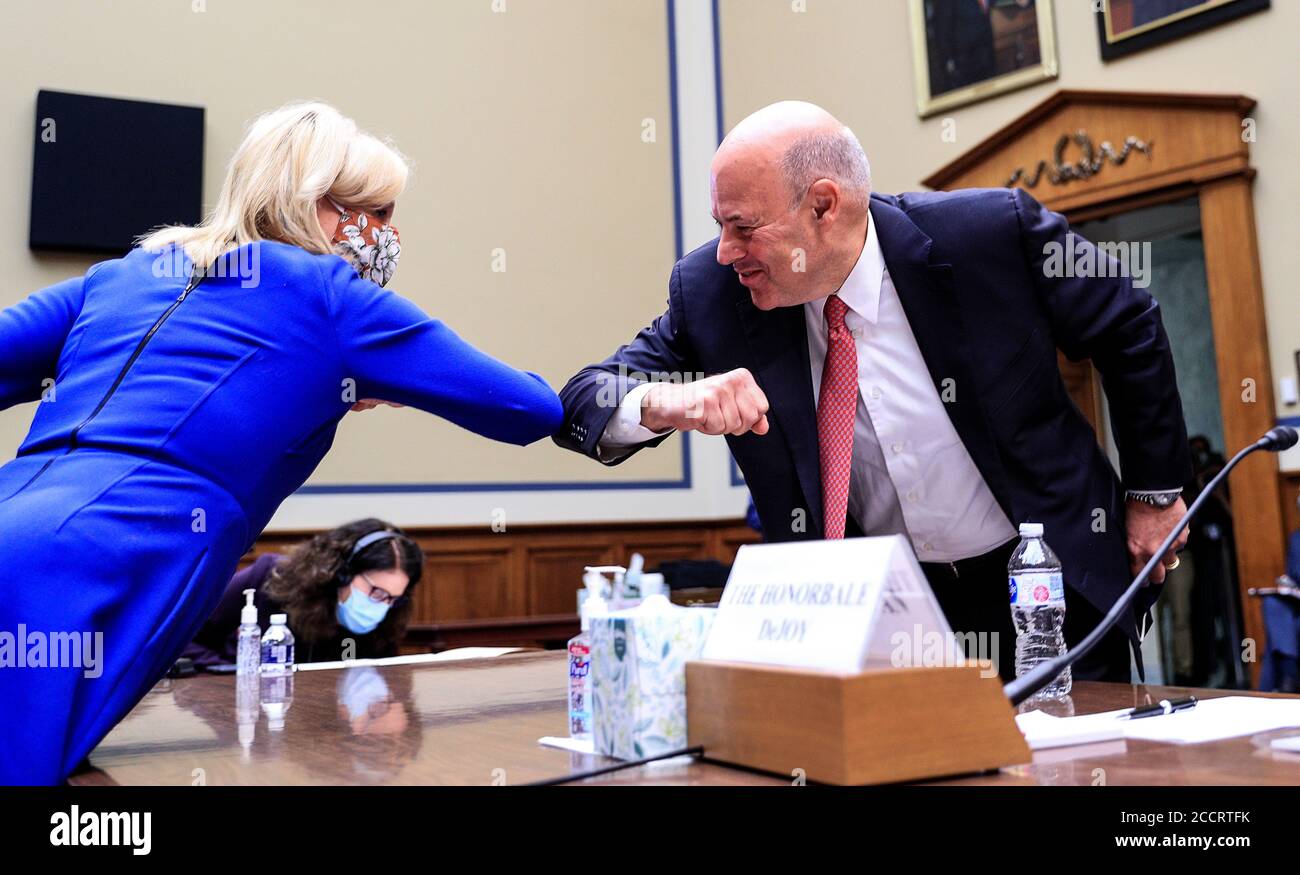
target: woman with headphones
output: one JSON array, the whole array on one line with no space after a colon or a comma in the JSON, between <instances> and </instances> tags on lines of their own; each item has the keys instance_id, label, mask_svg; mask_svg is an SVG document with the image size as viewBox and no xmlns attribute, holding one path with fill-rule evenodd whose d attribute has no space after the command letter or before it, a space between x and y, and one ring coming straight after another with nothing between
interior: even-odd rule
<instances>
[{"instance_id":1,"label":"woman with headphones","mask_svg":"<svg viewBox=\"0 0 1300 875\"><path fill-rule=\"evenodd\" d=\"M245 589L253 589L259 620L264 627L271 613L285 613L295 640L295 661L301 663L395 656L411 615L411 591L422 579L423 551L397 527L376 519L363 519L313 537L285 555L265 553L231 579L214 612L182 654L200 667L234 664Z\"/></svg>"},{"instance_id":2,"label":"woman with headphones","mask_svg":"<svg viewBox=\"0 0 1300 875\"><path fill-rule=\"evenodd\" d=\"M515 369L480 351L412 302L386 289L402 249L392 215L409 173L402 155L324 103L293 104L256 119L235 152L211 214L198 226L161 228L122 258L106 261L0 312L0 408L39 400L27 438L12 461L0 467L0 567L24 569L0 584L0 641L22 637L17 669L0 665L0 784L59 783L165 673L215 608L238 563L284 500L302 486L328 452L341 418L365 399L381 399L434 414L492 440L524 446L552 434L563 420L560 399L540 376ZM511 318L498 301L496 319Z\"/></svg>"}]
</instances>

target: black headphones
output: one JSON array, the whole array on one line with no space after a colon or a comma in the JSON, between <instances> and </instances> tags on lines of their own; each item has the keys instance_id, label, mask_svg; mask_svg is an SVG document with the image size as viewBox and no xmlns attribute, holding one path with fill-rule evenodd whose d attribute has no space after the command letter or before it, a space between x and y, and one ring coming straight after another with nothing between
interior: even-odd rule
<instances>
[{"instance_id":1,"label":"black headphones","mask_svg":"<svg viewBox=\"0 0 1300 875\"><path fill-rule=\"evenodd\" d=\"M338 571L335 577L327 585L339 588L349 586L354 576L352 568L354 560L359 553L373 544L381 541L398 538L399 534L390 530L378 530L360 537L352 548L347 558Z\"/></svg>"},{"instance_id":2,"label":"black headphones","mask_svg":"<svg viewBox=\"0 0 1300 875\"><path fill-rule=\"evenodd\" d=\"M354 559L361 551L375 543L385 540L395 539L400 537L399 533L388 530L379 530L365 535L358 540L353 547L347 559L347 565L350 567Z\"/></svg>"}]
</instances>

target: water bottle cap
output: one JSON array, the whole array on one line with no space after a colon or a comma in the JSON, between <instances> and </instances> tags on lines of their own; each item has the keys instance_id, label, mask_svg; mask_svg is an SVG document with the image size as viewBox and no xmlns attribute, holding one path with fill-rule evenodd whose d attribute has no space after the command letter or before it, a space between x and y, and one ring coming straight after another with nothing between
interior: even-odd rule
<instances>
[{"instance_id":1,"label":"water bottle cap","mask_svg":"<svg viewBox=\"0 0 1300 875\"><path fill-rule=\"evenodd\" d=\"M283 613L278 613L270 615L270 621L272 625L283 625L287 624L287 614Z\"/></svg>"},{"instance_id":2,"label":"water bottle cap","mask_svg":"<svg viewBox=\"0 0 1300 875\"><path fill-rule=\"evenodd\" d=\"M1042 523L1025 522L1020 524L1019 529L1019 533L1022 538L1029 537L1037 538L1042 536L1044 532L1044 527Z\"/></svg>"}]
</instances>

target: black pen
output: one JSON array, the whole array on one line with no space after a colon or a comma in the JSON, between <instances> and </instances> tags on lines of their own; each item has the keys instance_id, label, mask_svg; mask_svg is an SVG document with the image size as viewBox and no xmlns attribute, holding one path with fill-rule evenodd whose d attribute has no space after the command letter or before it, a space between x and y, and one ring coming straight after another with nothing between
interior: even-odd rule
<instances>
[{"instance_id":1,"label":"black pen","mask_svg":"<svg viewBox=\"0 0 1300 875\"><path fill-rule=\"evenodd\" d=\"M1185 698L1170 700L1166 699L1154 704L1131 709L1127 712L1117 715L1117 719L1137 719L1163 715L1190 709L1196 706L1198 700L1193 695Z\"/></svg>"}]
</instances>

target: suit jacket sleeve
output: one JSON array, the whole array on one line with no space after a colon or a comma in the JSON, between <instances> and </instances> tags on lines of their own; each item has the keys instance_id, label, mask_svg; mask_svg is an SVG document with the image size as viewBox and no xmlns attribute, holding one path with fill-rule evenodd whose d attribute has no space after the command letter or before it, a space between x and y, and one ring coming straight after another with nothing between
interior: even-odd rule
<instances>
[{"instance_id":1,"label":"suit jacket sleeve","mask_svg":"<svg viewBox=\"0 0 1300 875\"><path fill-rule=\"evenodd\" d=\"M697 359L687 334L682 291L681 267L679 262L670 274L668 308L632 340L602 362L588 366L571 378L559 394L564 406L564 421L552 439L560 446L589 456L609 465L617 465L644 447L656 446L671 435L664 435L609 458L598 457L597 446L606 428L626 394L643 383L651 381L682 381L699 370Z\"/></svg>"},{"instance_id":2,"label":"suit jacket sleeve","mask_svg":"<svg viewBox=\"0 0 1300 875\"><path fill-rule=\"evenodd\" d=\"M0 409L39 399L46 385L43 381L55 379L58 360L73 324L81 311L85 278L78 277L64 281L33 294L19 303L0 312Z\"/></svg>"},{"instance_id":3,"label":"suit jacket sleeve","mask_svg":"<svg viewBox=\"0 0 1300 875\"><path fill-rule=\"evenodd\" d=\"M510 367L467 343L441 321L427 315L412 302L359 277L345 261L335 258L326 278L332 298L331 308L346 378L356 380L356 399L373 398L399 403L433 413L487 438L523 446L552 434L560 423L561 408L558 397L541 376Z\"/></svg>"},{"instance_id":4,"label":"suit jacket sleeve","mask_svg":"<svg viewBox=\"0 0 1300 875\"><path fill-rule=\"evenodd\" d=\"M1101 376L1109 404L1113 429L1121 463L1121 478L1127 490L1179 490L1191 477L1191 463L1185 424L1169 342L1156 300L1144 290L1134 287L1129 277L1080 277L1050 276L1047 263L1052 251L1070 253L1069 235L1073 234L1063 216L1045 209L1022 189L1013 189L1012 198L1020 225L1022 250L1038 296L1047 313L1055 343L1071 361L1091 359ZM1074 253L1095 246L1077 235L1073 236ZM1107 256L1096 251L1097 260Z\"/></svg>"}]
</instances>

